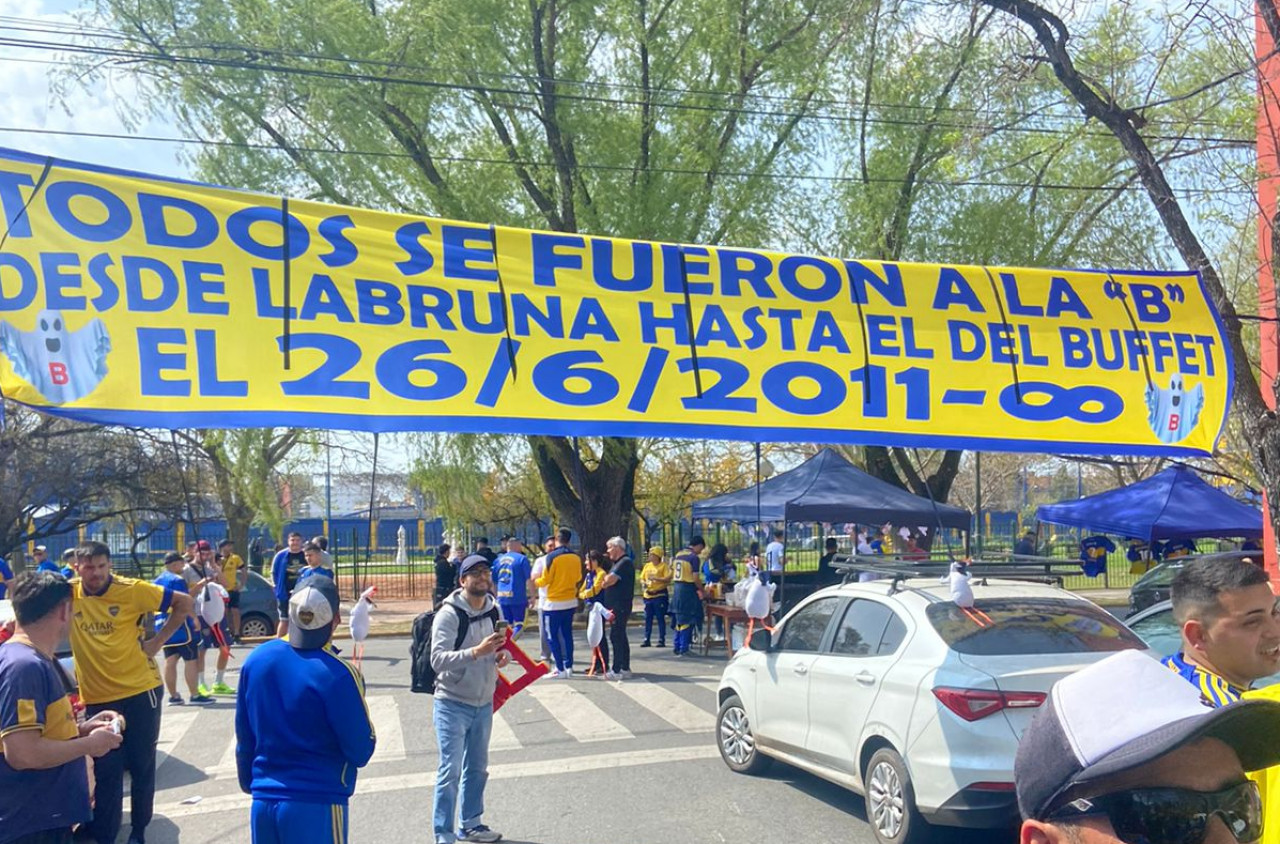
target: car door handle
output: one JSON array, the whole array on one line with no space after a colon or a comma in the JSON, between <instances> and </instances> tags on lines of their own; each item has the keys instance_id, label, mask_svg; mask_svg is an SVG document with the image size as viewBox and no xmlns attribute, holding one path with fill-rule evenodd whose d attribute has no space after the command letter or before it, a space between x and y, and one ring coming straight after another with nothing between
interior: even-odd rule
<instances>
[{"instance_id":1,"label":"car door handle","mask_svg":"<svg viewBox=\"0 0 1280 844\"><path fill-rule=\"evenodd\" d=\"M806 674L808 670L808 666L801 664L796 664L793 669L795 673L802 675Z\"/></svg>"},{"instance_id":2,"label":"car door handle","mask_svg":"<svg viewBox=\"0 0 1280 844\"><path fill-rule=\"evenodd\" d=\"M876 676L867 671L863 671L856 675L854 679L859 683L865 685L873 685L876 681Z\"/></svg>"}]
</instances>

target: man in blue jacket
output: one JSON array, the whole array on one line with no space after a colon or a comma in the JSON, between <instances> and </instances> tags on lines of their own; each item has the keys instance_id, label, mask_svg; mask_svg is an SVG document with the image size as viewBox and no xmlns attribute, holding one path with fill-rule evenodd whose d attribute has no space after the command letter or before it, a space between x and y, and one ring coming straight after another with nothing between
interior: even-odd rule
<instances>
[{"instance_id":1,"label":"man in blue jacket","mask_svg":"<svg viewBox=\"0 0 1280 844\"><path fill-rule=\"evenodd\" d=\"M337 586L327 577L316 575L299 584L289 600L289 640L276 639L258 646L246 659L241 671L236 714L236 760L240 789L252 795L251 824L253 844L347 844L348 801L355 788L356 769L365 766L373 754L376 738L364 700L364 685L360 672L332 652L329 643L340 617Z\"/></svg>"}]
</instances>

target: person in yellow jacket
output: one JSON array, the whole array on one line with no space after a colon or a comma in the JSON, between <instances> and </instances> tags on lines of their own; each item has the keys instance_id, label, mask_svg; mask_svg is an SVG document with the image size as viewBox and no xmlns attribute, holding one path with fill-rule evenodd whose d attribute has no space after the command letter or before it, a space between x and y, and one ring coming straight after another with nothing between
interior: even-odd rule
<instances>
[{"instance_id":1,"label":"person in yellow jacket","mask_svg":"<svg viewBox=\"0 0 1280 844\"><path fill-rule=\"evenodd\" d=\"M535 581L537 587L546 589L546 597L543 602L544 617L547 622L543 633L549 644L556 667L551 677L556 680L572 678L573 651L572 620L578 606L578 585L583 578L581 558L569 547L571 532L566 528L561 528L558 533L556 549L547 555L543 572Z\"/></svg>"},{"instance_id":2,"label":"person in yellow jacket","mask_svg":"<svg viewBox=\"0 0 1280 844\"><path fill-rule=\"evenodd\" d=\"M1280 766L1247 773L1247 777L1258 785L1263 807L1263 834L1259 844L1280 844ZM1242 700L1261 700L1280 701L1280 685L1272 685L1261 689L1248 691L1243 694Z\"/></svg>"},{"instance_id":3,"label":"person in yellow jacket","mask_svg":"<svg viewBox=\"0 0 1280 844\"><path fill-rule=\"evenodd\" d=\"M669 587L672 581L671 567L664 560L664 553L662 548L655 546L649 549L649 558L642 570L641 575L645 616L644 639L640 647L652 647L651 638L653 625L656 618L659 630L659 647L665 647L666 627L666 618L669 608Z\"/></svg>"}]
</instances>

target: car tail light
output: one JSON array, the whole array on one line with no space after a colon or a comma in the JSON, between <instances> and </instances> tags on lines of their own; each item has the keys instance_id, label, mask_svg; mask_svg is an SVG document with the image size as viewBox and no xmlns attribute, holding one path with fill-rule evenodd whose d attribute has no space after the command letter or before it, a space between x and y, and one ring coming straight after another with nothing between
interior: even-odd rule
<instances>
[{"instance_id":1,"label":"car tail light","mask_svg":"<svg viewBox=\"0 0 1280 844\"><path fill-rule=\"evenodd\" d=\"M944 706L963 719L971 722L979 720L1005 709L1021 709L1034 708L1042 705L1046 698L1045 693L1031 692L1004 692L992 690L939 687L933 689L934 695Z\"/></svg>"}]
</instances>

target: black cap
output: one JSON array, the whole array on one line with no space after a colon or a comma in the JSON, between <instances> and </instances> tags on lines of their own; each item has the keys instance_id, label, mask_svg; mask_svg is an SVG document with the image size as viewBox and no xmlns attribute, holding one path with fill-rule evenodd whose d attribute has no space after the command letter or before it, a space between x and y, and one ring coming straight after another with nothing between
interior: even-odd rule
<instances>
[{"instance_id":1,"label":"black cap","mask_svg":"<svg viewBox=\"0 0 1280 844\"><path fill-rule=\"evenodd\" d=\"M1245 772L1280 764L1280 703L1269 701L1245 701L1214 709L1204 702L1196 687L1142 651L1126 649L1058 681L1023 736L1017 750L1014 773L1019 808L1024 818L1043 820L1060 805L1060 798L1075 786L1086 786L1148 764L1204 736L1219 739L1235 751Z\"/></svg>"},{"instance_id":2,"label":"black cap","mask_svg":"<svg viewBox=\"0 0 1280 844\"><path fill-rule=\"evenodd\" d=\"M491 562L485 557L478 554L472 554L464 559L460 565L458 573L459 579L478 566L483 566L487 569L491 569Z\"/></svg>"}]
</instances>

